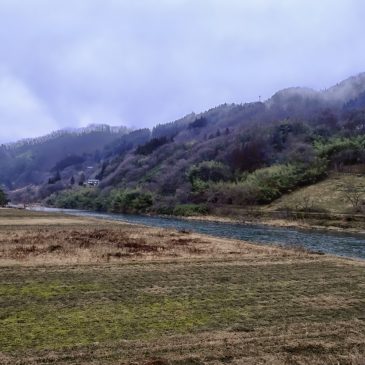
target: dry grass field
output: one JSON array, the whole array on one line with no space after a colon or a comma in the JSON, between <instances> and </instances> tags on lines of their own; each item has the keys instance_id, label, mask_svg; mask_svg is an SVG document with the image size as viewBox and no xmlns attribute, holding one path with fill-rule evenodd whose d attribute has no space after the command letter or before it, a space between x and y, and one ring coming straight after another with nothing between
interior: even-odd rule
<instances>
[{"instance_id":1,"label":"dry grass field","mask_svg":"<svg viewBox=\"0 0 365 365\"><path fill-rule=\"evenodd\" d=\"M334 364L365 365L365 262L343 259L315 254L296 248L290 250L210 237L191 233L144 227L120 223L14 210L0 210L0 364L94 364L198 365L207 364Z\"/></svg>"},{"instance_id":2,"label":"dry grass field","mask_svg":"<svg viewBox=\"0 0 365 365\"><path fill-rule=\"evenodd\" d=\"M334 213L347 213L352 212L352 206L350 202L346 197L345 188L348 187L356 187L363 193L362 196L365 197L364 187L365 179L364 175L360 174L332 173L328 178L318 183L301 188L276 200L267 207L268 210L273 210L286 208L294 210L306 206Z\"/></svg>"}]
</instances>

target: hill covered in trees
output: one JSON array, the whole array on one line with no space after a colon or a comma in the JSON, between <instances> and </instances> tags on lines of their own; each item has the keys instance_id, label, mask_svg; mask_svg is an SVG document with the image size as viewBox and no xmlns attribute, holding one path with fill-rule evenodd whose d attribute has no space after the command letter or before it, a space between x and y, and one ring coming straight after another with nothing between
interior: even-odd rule
<instances>
[{"instance_id":1,"label":"hill covered in trees","mask_svg":"<svg viewBox=\"0 0 365 365\"><path fill-rule=\"evenodd\" d=\"M94 165L99 163L101 158L100 154L104 147L124 135L129 131L124 127L112 127L105 125L91 125L90 127L74 130L61 130L39 138L23 140L18 142L0 146L0 184L11 190L31 185L42 185L56 171L61 171L71 165L75 165L82 166L86 164Z\"/></svg>"},{"instance_id":2,"label":"hill covered in trees","mask_svg":"<svg viewBox=\"0 0 365 365\"><path fill-rule=\"evenodd\" d=\"M107 210L119 212L143 212L150 211L169 214L202 213L217 205L234 205L247 206L270 203L287 193L325 178L331 170L341 170L354 168L361 173L365 163L365 74L360 74L324 91L318 91L302 88L291 88L280 91L265 102L241 104L224 104L199 114L192 113L177 121L157 126L152 129L110 131L107 127L101 131L93 131L76 135L65 133L45 141L29 142L13 146L3 146L1 152L1 182L11 190L19 189L11 194L13 199L35 201L46 200L48 204L65 207ZM100 180L99 186L93 189L81 186L87 177Z\"/></svg>"}]
</instances>

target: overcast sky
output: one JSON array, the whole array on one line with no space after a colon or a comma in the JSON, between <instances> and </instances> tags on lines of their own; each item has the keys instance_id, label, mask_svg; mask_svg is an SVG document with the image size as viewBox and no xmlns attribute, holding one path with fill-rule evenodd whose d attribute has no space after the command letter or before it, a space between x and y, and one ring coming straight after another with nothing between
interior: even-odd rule
<instances>
[{"instance_id":1,"label":"overcast sky","mask_svg":"<svg viewBox=\"0 0 365 365\"><path fill-rule=\"evenodd\" d=\"M256 101L260 94L264 100L279 89L291 86L303 86L321 89L328 87L347 77L364 71L365 51L365 0L0 0L0 142L40 135L60 128L85 126L91 123L104 123L134 127L150 126L171 121L193 111L199 112L222 103Z\"/></svg>"}]
</instances>

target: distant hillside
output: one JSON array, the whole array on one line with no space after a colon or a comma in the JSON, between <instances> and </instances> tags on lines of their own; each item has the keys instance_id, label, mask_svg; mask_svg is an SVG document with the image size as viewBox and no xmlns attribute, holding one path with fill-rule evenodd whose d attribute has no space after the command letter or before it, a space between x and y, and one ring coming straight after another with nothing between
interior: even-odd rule
<instances>
[{"instance_id":1,"label":"distant hillside","mask_svg":"<svg viewBox=\"0 0 365 365\"><path fill-rule=\"evenodd\" d=\"M17 188L31 184L43 184L57 165L70 156L77 157L78 164L82 161L87 164L96 164L100 162L100 154L104 147L124 135L129 131L124 127L115 128L104 125L94 125L86 128L71 130L61 130L42 137L24 140L14 143L0 146L0 184L5 185L9 189Z\"/></svg>"},{"instance_id":2,"label":"distant hillside","mask_svg":"<svg viewBox=\"0 0 365 365\"><path fill-rule=\"evenodd\" d=\"M2 181L12 188L25 187L13 196L20 200L38 201L50 196L47 203L65 207L93 209L107 209L115 211L152 211L163 213L205 212L212 206L267 204L294 190L321 180L332 170L340 171L350 166L365 165L365 73L344 81L327 90L319 91L303 88L290 88L278 92L265 102L238 104L224 104L199 114L190 114L174 122L156 126L153 130L145 129L128 132L123 129L119 131L105 130L84 131L79 134L64 132L49 140L43 140L38 143L28 142L13 149L8 146L2 150L11 172L3 168ZM100 179L99 187L89 189L81 187L86 178Z\"/></svg>"}]
</instances>

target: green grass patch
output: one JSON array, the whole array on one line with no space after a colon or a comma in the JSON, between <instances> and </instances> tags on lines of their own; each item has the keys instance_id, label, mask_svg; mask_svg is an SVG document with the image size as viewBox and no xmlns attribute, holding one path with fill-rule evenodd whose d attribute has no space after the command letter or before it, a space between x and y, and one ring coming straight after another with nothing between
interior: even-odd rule
<instances>
[{"instance_id":1,"label":"green grass patch","mask_svg":"<svg viewBox=\"0 0 365 365\"><path fill-rule=\"evenodd\" d=\"M365 294L363 284L365 269L361 267L341 266L328 262L265 265L265 270L259 265L218 265L206 263L196 264L150 264L115 266L96 266L61 268L8 268L0 271L0 329L0 347L3 352L10 353L29 350L54 350L97 343L111 344L117 341L139 339L146 340L168 335L195 333L203 331L235 328L252 328L269 326L275 324L312 322L329 323L334 320L347 320L361 317L365 303ZM326 295L343 301L343 306L308 305L308 298L315 300L318 295ZM351 305L346 305L346 299L351 299Z\"/></svg>"}]
</instances>

